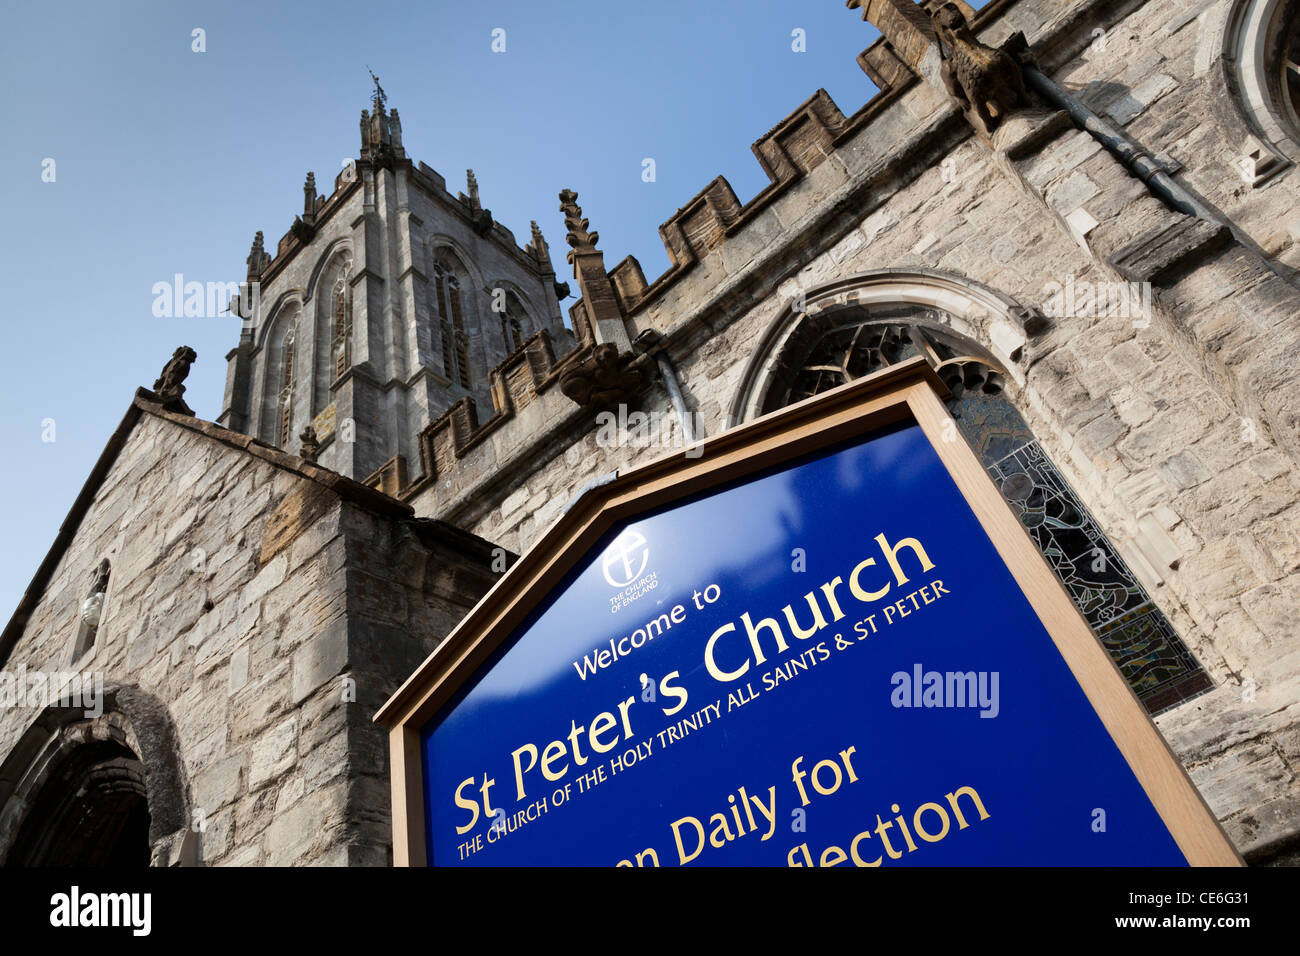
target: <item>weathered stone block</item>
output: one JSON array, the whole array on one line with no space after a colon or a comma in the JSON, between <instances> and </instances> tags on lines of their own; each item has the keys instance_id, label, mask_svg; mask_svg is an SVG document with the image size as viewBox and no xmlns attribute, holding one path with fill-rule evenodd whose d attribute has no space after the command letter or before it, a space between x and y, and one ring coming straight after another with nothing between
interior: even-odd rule
<instances>
[{"instance_id":1,"label":"weathered stone block","mask_svg":"<svg viewBox=\"0 0 1300 956\"><path fill-rule=\"evenodd\" d=\"M293 766L297 759L296 747L299 721L298 715L294 714L273 728L253 744L249 764L249 790L257 790Z\"/></svg>"},{"instance_id":2,"label":"weathered stone block","mask_svg":"<svg viewBox=\"0 0 1300 956\"><path fill-rule=\"evenodd\" d=\"M349 661L349 632L346 620L339 619L313 638L309 639L294 653L292 669L292 700L295 704L300 703L324 683L340 674L347 668Z\"/></svg>"}]
</instances>

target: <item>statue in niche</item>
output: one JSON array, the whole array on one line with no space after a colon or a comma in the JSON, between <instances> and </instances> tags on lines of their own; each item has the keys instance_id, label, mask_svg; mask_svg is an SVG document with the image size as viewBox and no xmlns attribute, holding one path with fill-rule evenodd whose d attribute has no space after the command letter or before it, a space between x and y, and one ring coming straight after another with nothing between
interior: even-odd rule
<instances>
[{"instance_id":1,"label":"statue in niche","mask_svg":"<svg viewBox=\"0 0 1300 956\"><path fill-rule=\"evenodd\" d=\"M81 618L90 628L95 629L99 624L111 568L110 561L106 558L101 561L93 575L91 588L82 606Z\"/></svg>"}]
</instances>

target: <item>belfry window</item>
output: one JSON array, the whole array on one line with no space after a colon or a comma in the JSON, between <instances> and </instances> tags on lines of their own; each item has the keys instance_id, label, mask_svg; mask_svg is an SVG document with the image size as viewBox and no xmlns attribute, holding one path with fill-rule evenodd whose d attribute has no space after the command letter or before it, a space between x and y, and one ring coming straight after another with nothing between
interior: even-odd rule
<instances>
[{"instance_id":1,"label":"belfry window","mask_svg":"<svg viewBox=\"0 0 1300 956\"><path fill-rule=\"evenodd\" d=\"M494 303L494 309L500 308L502 336L507 354L511 354L522 348L524 339L523 324L520 317L524 314L521 304L512 292L505 292L502 298L500 307Z\"/></svg>"},{"instance_id":2,"label":"belfry window","mask_svg":"<svg viewBox=\"0 0 1300 956\"><path fill-rule=\"evenodd\" d=\"M468 355L468 341L465 328L459 279L440 259L435 265L435 288L440 324L444 373L449 380L457 382L464 388L471 388L471 382Z\"/></svg>"},{"instance_id":3,"label":"belfry window","mask_svg":"<svg viewBox=\"0 0 1300 956\"><path fill-rule=\"evenodd\" d=\"M503 336L507 344L508 351L512 352L517 351L523 346L523 338L520 320L516 315L508 313L503 318Z\"/></svg>"},{"instance_id":4,"label":"belfry window","mask_svg":"<svg viewBox=\"0 0 1300 956\"><path fill-rule=\"evenodd\" d=\"M1213 683L1041 446L1012 404L1003 396L1004 374L990 353L946 329L948 324L937 310L909 304L824 313L808 319L787 340L774 378L766 392L761 411L773 411L911 357L924 355L953 394L949 404L954 421L1100 640L1150 714L1158 713L1211 689Z\"/></svg>"},{"instance_id":5,"label":"belfry window","mask_svg":"<svg viewBox=\"0 0 1300 956\"><path fill-rule=\"evenodd\" d=\"M351 310L350 293L345 272L337 281L333 290L332 313L332 357L333 375L335 379L341 377L347 370L350 364L349 358L349 342L351 326Z\"/></svg>"},{"instance_id":6,"label":"belfry window","mask_svg":"<svg viewBox=\"0 0 1300 956\"><path fill-rule=\"evenodd\" d=\"M291 329L285 338L283 348L281 387L279 394L280 424L279 431L279 445L286 448L292 436L292 406L295 332Z\"/></svg>"}]
</instances>

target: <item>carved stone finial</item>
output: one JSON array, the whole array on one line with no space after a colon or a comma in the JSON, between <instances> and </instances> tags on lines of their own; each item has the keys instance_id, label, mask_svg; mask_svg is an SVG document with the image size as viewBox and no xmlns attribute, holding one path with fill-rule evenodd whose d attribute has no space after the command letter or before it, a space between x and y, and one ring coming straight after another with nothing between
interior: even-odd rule
<instances>
[{"instance_id":1,"label":"carved stone finial","mask_svg":"<svg viewBox=\"0 0 1300 956\"><path fill-rule=\"evenodd\" d=\"M162 405L170 410L189 415L195 414L182 399L185 391L184 381L189 373L191 365L197 358L196 351L186 345L176 349L172 357L164 367L160 376L155 382L152 391Z\"/></svg>"},{"instance_id":2,"label":"carved stone finial","mask_svg":"<svg viewBox=\"0 0 1300 956\"><path fill-rule=\"evenodd\" d=\"M962 105L973 125L990 137L1001 122L1014 110L1031 106L1019 64L1005 51L988 46L975 37L961 9L955 3L947 2L935 9L931 17L942 58L941 77L949 93Z\"/></svg>"},{"instance_id":3,"label":"carved stone finial","mask_svg":"<svg viewBox=\"0 0 1300 956\"><path fill-rule=\"evenodd\" d=\"M596 246L599 240L599 232L589 231L589 221L583 217L581 208L577 203L578 193L566 188L559 193L560 211L564 214L567 231L566 239L572 250L567 254L567 261L572 264L576 253L596 252Z\"/></svg>"},{"instance_id":4,"label":"carved stone finial","mask_svg":"<svg viewBox=\"0 0 1300 956\"><path fill-rule=\"evenodd\" d=\"M479 193L479 185L473 170L467 168L467 181L468 197L470 202L471 208L476 211L481 209Z\"/></svg>"},{"instance_id":5,"label":"carved stone finial","mask_svg":"<svg viewBox=\"0 0 1300 956\"><path fill-rule=\"evenodd\" d=\"M479 185L473 169L466 169L468 194L461 192L458 200L468 208L472 228L481 236L487 236L495 226L491 211L483 208L480 199Z\"/></svg>"},{"instance_id":6,"label":"carved stone finial","mask_svg":"<svg viewBox=\"0 0 1300 956\"><path fill-rule=\"evenodd\" d=\"M260 279L261 274L270 261L270 257L264 250L264 240L262 231L257 231L254 238L249 255L246 260L247 267L247 279L251 282Z\"/></svg>"},{"instance_id":7,"label":"carved stone finial","mask_svg":"<svg viewBox=\"0 0 1300 956\"><path fill-rule=\"evenodd\" d=\"M304 194L304 206L302 215L296 218L291 227L291 233L303 243L309 242L315 235L316 212L318 203L314 172L308 171L303 188Z\"/></svg>"},{"instance_id":8,"label":"carved stone finial","mask_svg":"<svg viewBox=\"0 0 1300 956\"><path fill-rule=\"evenodd\" d=\"M549 247L536 221L530 221L531 240L527 248L538 261L549 267L550 263Z\"/></svg>"},{"instance_id":9,"label":"carved stone finial","mask_svg":"<svg viewBox=\"0 0 1300 956\"><path fill-rule=\"evenodd\" d=\"M603 255L596 247L599 238L598 233L589 229L589 224L577 203L578 193L566 188L559 193L560 209L564 213L567 230L566 239L571 247L566 259L572 267L581 298L583 319L574 328L582 327L581 340L588 344L610 343L616 346L620 362L631 347L626 322L617 292L604 266Z\"/></svg>"},{"instance_id":10,"label":"carved stone finial","mask_svg":"<svg viewBox=\"0 0 1300 956\"><path fill-rule=\"evenodd\" d=\"M309 424L304 428L299 437L301 443L300 452L300 457L309 461L315 462L320 449L320 444L314 427Z\"/></svg>"}]
</instances>

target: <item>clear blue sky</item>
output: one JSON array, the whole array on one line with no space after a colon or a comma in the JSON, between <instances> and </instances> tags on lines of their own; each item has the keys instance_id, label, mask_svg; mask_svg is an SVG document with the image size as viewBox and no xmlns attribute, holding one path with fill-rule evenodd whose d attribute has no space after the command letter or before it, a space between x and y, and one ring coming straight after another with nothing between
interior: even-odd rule
<instances>
[{"instance_id":1,"label":"clear blue sky","mask_svg":"<svg viewBox=\"0 0 1300 956\"><path fill-rule=\"evenodd\" d=\"M268 2L54 2L4 8L0 87L5 132L0 158L3 197L6 348L2 351L3 546L0 550L0 619L7 620L138 385L150 386L175 346L187 343L199 352L185 398L202 419L220 414L228 350L238 341L237 319L154 318L152 286L178 273L198 281L239 281L254 231L264 230L269 251L301 210L304 173L311 169L327 193L343 158L357 155L359 110L369 105L371 66L401 115L406 153L443 173L453 193L464 188L464 169L475 169L485 206L523 241L536 218L551 246L559 278L568 279L558 190L575 188L610 265L636 254L651 281L668 266L656 228L719 173L726 175L743 203L766 183L749 145L822 86L848 116L876 92L854 61L878 34L840 0L670 0L641 4L604 0L291 4ZM642 159L656 161L657 182L642 182ZM505 29L506 53L492 53L492 30ZM191 52L193 29L206 31L206 53ZM806 53L791 50L794 29L806 31ZM55 160L55 182L41 181L45 158ZM42 441L45 419L54 420L54 442Z\"/></svg>"}]
</instances>

